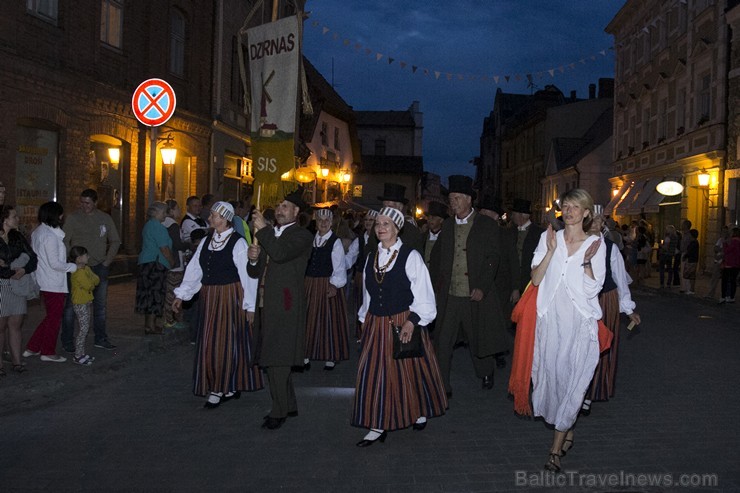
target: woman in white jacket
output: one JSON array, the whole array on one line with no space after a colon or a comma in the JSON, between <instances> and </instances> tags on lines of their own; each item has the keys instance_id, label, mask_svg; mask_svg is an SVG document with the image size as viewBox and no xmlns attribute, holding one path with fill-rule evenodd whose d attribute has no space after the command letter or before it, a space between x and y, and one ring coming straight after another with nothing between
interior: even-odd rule
<instances>
[{"instance_id":1,"label":"woman in white jacket","mask_svg":"<svg viewBox=\"0 0 740 493\"><path fill-rule=\"evenodd\" d=\"M66 250L63 241L65 234L61 228L63 216L63 208L59 203L51 201L43 204L40 208L38 214L39 225L32 234L32 247L38 257L38 263L36 275L46 312L46 316L38 326L29 341L23 354L24 357L40 355L41 361L54 362L65 362L66 358L56 354L57 340L68 290L67 281L67 274L76 271L76 264L67 262Z\"/></svg>"}]
</instances>

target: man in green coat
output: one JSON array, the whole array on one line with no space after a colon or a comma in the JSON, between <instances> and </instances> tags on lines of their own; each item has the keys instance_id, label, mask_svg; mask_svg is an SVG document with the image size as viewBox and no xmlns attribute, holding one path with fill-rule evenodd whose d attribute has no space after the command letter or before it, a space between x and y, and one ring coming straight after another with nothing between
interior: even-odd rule
<instances>
[{"instance_id":1,"label":"man in green coat","mask_svg":"<svg viewBox=\"0 0 740 493\"><path fill-rule=\"evenodd\" d=\"M438 361L447 393L451 397L450 370L453 350L461 329L468 342L476 374L481 379L484 390L493 387L494 355L507 349L504 319L501 308L498 282L501 266L500 231L497 223L489 217L479 214L471 205L475 196L470 176L454 175L449 177L449 195L450 207L454 216L446 219L432 252L430 270L437 303L437 317L434 342Z\"/></svg>"},{"instance_id":2,"label":"man in green coat","mask_svg":"<svg viewBox=\"0 0 740 493\"><path fill-rule=\"evenodd\" d=\"M307 308L304 290L304 278L307 264L311 253L313 235L297 223L298 213L307 207L301 196L301 191L297 191L287 196L275 209L276 227L269 227L259 210L253 213L255 236L256 241L248 249L249 262L247 270L250 277L261 280L261 296L258 300L258 310L256 320L258 363L266 369L272 400L272 411L266 416L262 427L269 429L277 429L283 424L288 416L296 416L298 412L291 372L293 366L302 366L304 354L305 321Z\"/></svg>"}]
</instances>

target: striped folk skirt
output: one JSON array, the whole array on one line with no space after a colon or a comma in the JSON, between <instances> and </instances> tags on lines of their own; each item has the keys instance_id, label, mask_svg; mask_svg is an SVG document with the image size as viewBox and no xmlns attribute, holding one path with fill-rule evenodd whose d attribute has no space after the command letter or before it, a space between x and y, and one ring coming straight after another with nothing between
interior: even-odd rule
<instances>
[{"instance_id":1,"label":"striped folk skirt","mask_svg":"<svg viewBox=\"0 0 740 493\"><path fill-rule=\"evenodd\" d=\"M425 354L422 358L393 359L393 338L388 316L376 317L368 313L363 327L362 350L359 360L352 419L351 424L358 427L391 430L402 429L412 425L420 416L431 418L445 413L447 402L444 386L434 351L426 328L422 328L422 340ZM405 312L391 316L395 324L402 325L410 312Z\"/></svg>"},{"instance_id":2,"label":"striped folk skirt","mask_svg":"<svg viewBox=\"0 0 740 493\"><path fill-rule=\"evenodd\" d=\"M247 322L246 311L242 310L243 288L239 282L226 285L203 285L199 293L198 329L193 377L193 394L203 396L210 392L255 391L263 388L262 374L258 366L251 362L252 346L252 329Z\"/></svg>"},{"instance_id":3,"label":"striped folk skirt","mask_svg":"<svg viewBox=\"0 0 740 493\"><path fill-rule=\"evenodd\" d=\"M619 343L620 323L619 298L617 289L614 289L598 297L602 310L604 323L609 330L612 331L614 336L610 348L601 354L590 386L586 394L585 398L593 401L605 401L614 396Z\"/></svg>"},{"instance_id":4,"label":"striped folk skirt","mask_svg":"<svg viewBox=\"0 0 740 493\"><path fill-rule=\"evenodd\" d=\"M362 338L362 325L357 318L357 314L363 303L363 271L359 271L354 274L353 290L355 305L354 317L352 319L354 322L356 330L355 336L358 341Z\"/></svg>"},{"instance_id":5,"label":"striped folk skirt","mask_svg":"<svg viewBox=\"0 0 740 493\"><path fill-rule=\"evenodd\" d=\"M306 299L308 308L306 322L305 357L313 360L328 361L337 361L349 359L349 351L345 295L343 289L336 289L336 295L330 298L327 294L329 287L329 278L305 277L305 284Z\"/></svg>"}]
</instances>

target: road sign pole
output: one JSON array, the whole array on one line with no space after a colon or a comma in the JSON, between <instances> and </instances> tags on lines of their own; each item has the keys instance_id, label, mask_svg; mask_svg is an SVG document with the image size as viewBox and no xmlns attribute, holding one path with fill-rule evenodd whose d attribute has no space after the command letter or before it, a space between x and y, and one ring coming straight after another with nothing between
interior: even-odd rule
<instances>
[{"instance_id":1,"label":"road sign pole","mask_svg":"<svg viewBox=\"0 0 740 493\"><path fill-rule=\"evenodd\" d=\"M150 162L149 175L148 198L148 203L147 207L152 205L152 204L156 199L156 173L157 141L158 127L152 125L150 133L151 137L150 148Z\"/></svg>"}]
</instances>

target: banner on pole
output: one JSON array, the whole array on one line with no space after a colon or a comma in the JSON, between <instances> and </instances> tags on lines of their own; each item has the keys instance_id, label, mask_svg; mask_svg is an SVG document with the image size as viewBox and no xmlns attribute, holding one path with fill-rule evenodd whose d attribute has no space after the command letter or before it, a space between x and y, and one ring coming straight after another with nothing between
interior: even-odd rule
<instances>
[{"instance_id":1,"label":"banner on pole","mask_svg":"<svg viewBox=\"0 0 740 493\"><path fill-rule=\"evenodd\" d=\"M249 53L250 83L252 100L251 129L253 169L256 184L262 185L262 201L265 206L271 206L281 199L281 176L294 168L294 136L295 132L299 76L300 42L298 20L294 15L280 20L252 28L247 31Z\"/></svg>"}]
</instances>

